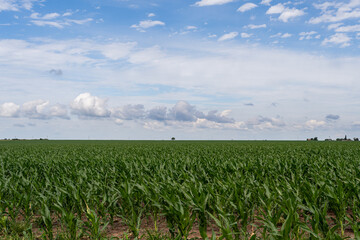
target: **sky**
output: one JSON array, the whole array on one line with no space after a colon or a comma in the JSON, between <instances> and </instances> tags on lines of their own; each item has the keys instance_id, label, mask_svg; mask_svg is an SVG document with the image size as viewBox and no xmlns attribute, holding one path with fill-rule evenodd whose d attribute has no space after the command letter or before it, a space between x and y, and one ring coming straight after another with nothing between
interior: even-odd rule
<instances>
[{"instance_id":1,"label":"sky","mask_svg":"<svg viewBox=\"0 0 360 240\"><path fill-rule=\"evenodd\" d=\"M99 139L144 139L169 140L172 136L177 139L224 140L303 140L310 137L329 138L360 137L360 0L331 1L315 0L296 0L292 1L268 0L81 0L74 1L25 0L0 0L0 138Z\"/></svg>"}]
</instances>

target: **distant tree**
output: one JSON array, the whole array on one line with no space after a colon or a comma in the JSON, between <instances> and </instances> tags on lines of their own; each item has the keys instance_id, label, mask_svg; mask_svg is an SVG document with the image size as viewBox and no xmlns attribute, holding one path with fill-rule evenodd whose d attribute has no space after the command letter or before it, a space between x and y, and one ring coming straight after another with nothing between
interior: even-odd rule
<instances>
[{"instance_id":1,"label":"distant tree","mask_svg":"<svg viewBox=\"0 0 360 240\"><path fill-rule=\"evenodd\" d=\"M354 138L353 140L355 141L359 141L359 138L355 137Z\"/></svg>"},{"instance_id":2,"label":"distant tree","mask_svg":"<svg viewBox=\"0 0 360 240\"><path fill-rule=\"evenodd\" d=\"M171 140L174 141L175 139L175 137L172 137Z\"/></svg>"}]
</instances>

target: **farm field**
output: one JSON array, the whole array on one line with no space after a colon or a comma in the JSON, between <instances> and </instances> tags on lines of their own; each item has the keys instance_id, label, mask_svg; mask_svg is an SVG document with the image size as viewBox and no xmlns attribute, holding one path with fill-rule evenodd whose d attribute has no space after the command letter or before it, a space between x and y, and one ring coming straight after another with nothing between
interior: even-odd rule
<instances>
[{"instance_id":1,"label":"farm field","mask_svg":"<svg viewBox=\"0 0 360 240\"><path fill-rule=\"evenodd\" d=\"M7 239L181 239L199 238L206 239L360 239L360 142L313 142L241 141L0 141L0 238Z\"/></svg>"}]
</instances>

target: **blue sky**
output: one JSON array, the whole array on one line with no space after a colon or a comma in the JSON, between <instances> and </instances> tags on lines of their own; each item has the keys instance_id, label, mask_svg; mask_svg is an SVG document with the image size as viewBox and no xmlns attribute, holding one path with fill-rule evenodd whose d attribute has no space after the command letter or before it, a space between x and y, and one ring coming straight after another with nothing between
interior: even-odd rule
<instances>
[{"instance_id":1,"label":"blue sky","mask_svg":"<svg viewBox=\"0 0 360 240\"><path fill-rule=\"evenodd\" d=\"M360 0L333 1L221 0L168 1L160 0L99 0L57 1L35 0L0 0L0 138L33 138L48 137L52 139L169 139L174 136L180 139L301 139L317 136L321 138L349 136L357 138L360 134L359 66L360 62Z\"/></svg>"}]
</instances>

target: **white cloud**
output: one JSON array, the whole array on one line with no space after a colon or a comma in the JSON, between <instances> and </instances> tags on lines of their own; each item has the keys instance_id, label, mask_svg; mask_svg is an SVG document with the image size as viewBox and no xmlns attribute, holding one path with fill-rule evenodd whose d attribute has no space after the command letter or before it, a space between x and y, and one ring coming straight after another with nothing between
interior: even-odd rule
<instances>
[{"instance_id":1,"label":"white cloud","mask_svg":"<svg viewBox=\"0 0 360 240\"><path fill-rule=\"evenodd\" d=\"M246 3L244 4L240 7L237 9L237 11L242 12L248 11L252 9L257 7L257 5L253 3Z\"/></svg>"},{"instance_id":2,"label":"white cloud","mask_svg":"<svg viewBox=\"0 0 360 240\"><path fill-rule=\"evenodd\" d=\"M195 30L198 28L195 26L187 26L186 29L189 30Z\"/></svg>"},{"instance_id":3,"label":"white cloud","mask_svg":"<svg viewBox=\"0 0 360 240\"><path fill-rule=\"evenodd\" d=\"M282 119L278 118L271 118L260 116L255 119L252 119L246 122L246 124L247 128L252 129L260 130L273 129L280 129L285 127L286 125Z\"/></svg>"},{"instance_id":4,"label":"white cloud","mask_svg":"<svg viewBox=\"0 0 360 240\"><path fill-rule=\"evenodd\" d=\"M265 5L270 5L270 4L272 0L262 0L260 4Z\"/></svg>"},{"instance_id":5,"label":"white cloud","mask_svg":"<svg viewBox=\"0 0 360 240\"><path fill-rule=\"evenodd\" d=\"M150 13L149 12L148 17L154 17L157 16L153 13Z\"/></svg>"},{"instance_id":6,"label":"white cloud","mask_svg":"<svg viewBox=\"0 0 360 240\"><path fill-rule=\"evenodd\" d=\"M333 23L335 24L331 24L328 26L328 30L336 29L337 28L342 25L344 24L342 23Z\"/></svg>"},{"instance_id":7,"label":"white cloud","mask_svg":"<svg viewBox=\"0 0 360 240\"><path fill-rule=\"evenodd\" d=\"M293 51L237 44L228 45L226 44L195 42L191 46L187 45L175 51L158 48L144 49L140 47L132 48L125 54L120 51L124 64L113 61L111 56L102 54L102 45L111 45L112 42L96 42L86 39L77 39L65 41L44 39L30 41L8 40L0 40L0 69L2 73L2 81L0 81L0 95L4 101L18 103L21 97L11 86L26 86L27 98L36 99L36 95L55 102L69 101L83 91L103 91L106 87L112 92L126 90L130 94L126 96L111 96L115 103L137 103L154 107L160 102L173 101L184 99L209 108L212 103L220 105L212 96L227 96L231 99L241 96L244 101L256 103L255 107L242 109L244 103L235 100L234 103L219 103L226 109L233 109L232 116L238 121L243 121L259 114L270 115L276 110L276 114L284 115L292 119L302 119L304 115L316 120L319 113L331 105L335 108L325 112L337 112L342 116L340 123L351 118L341 112L352 112L353 105L348 105L349 100L356 104L356 97L360 88L357 80L360 76L357 70L360 63L359 57L339 58ZM43 81L41 73L46 73L51 69L60 69L64 71L63 80L49 81L48 73ZM141 89L149 89L147 85L156 86L165 86L166 91L153 90L154 96L131 96ZM259 128L254 127L254 132L261 128L270 129L275 123L263 122ZM279 106L275 109L267 109L271 102L280 102ZM309 102L304 103L303 98L310 98ZM124 122L124 129L128 127L128 121ZM340 112L334 106L342 106ZM109 115L111 122L116 120ZM341 96L335 100L332 96ZM207 119L200 116L196 119ZM322 99L327 99L326 104ZM177 126L171 126L172 130Z\"/></svg>"},{"instance_id":8,"label":"white cloud","mask_svg":"<svg viewBox=\"0 0 360 240\"><path fill-rule=\"evenodd\" d=\"M129 62L133 64L144 64L148 63L148 64L160 62L160 59L164 58L165 54L162 52L160 47L159 46L155 46L153 47L147 48L133 53L129 56L128 61Z\"/></svg>"},{"instance_id":9,"label":"white cloud","mask_svg":"<svg viewBox=\"0 0 360 240\"><path fill-rule=\"evenodd\" d=\"M73 13L71 12L66 12L61 16L65 17L73 15Z\"/></svg>"},{"instance_id":10,"label":"white cloud","mask_svg":"<svg viewBox=\"0 0 360 240\"><path fill-rule=\"evenodd\" d=\"M269 8L266 13L267 14L278 14L282 13L285 9L284 5L280 3L276 4L278 5L274 5Z\"/></svg>"},{"instance_id":11,"label":"white cloud","mask_svg":"<svg viewBox=\"0 0 360 240\"><path fill-rule=\"evenodd\" d=\"M253 35L251 34L250 34L242 32L241 35L242 38L249 38Z\"/></svg>"},{"instance_id":12,"label":"white cloud","mask_svg":"<svg viewBox=\"0 0 360 240\"><path fill-rule=\"evenodd\" d=\"M135 28L140 31L144 31L144 29L145 29L157 26L164 26L165 24L164 22L156 20L143 20L145 21L140 21L138 25L135 24L131 26L131 28Z\"/></svg>"},{"instance_id":13,"label":"white cloud","mask_svg":"<svg viewBox=\"0 0 360 240\"><path fill-rule=\"evenodd\" d=\"M338 27L334 30L337 32L360 32L360 24L356 24L358 25L354 25L344 26Z\"/></svg>"},{"instance_id":14,"label":"white cloud","mask_svg":"<svg viewBox=\"0 0 360 240\"><path fill-rule=\"evenodd\" d=\"M297 8L294 8L290 9L285 9L285 11L284 11L280 14L279 19L280 20L284 22L288 22L288 20L294 18L304 15L306 13L302 10L296 9Z\"/></svg>"},{"instance_id":15,"label":"white cloud","mask_svg":"<svg viewBox=\"0 0 360 240\"><path fill-rule=\"evenodd\" d=\"M343 33L336 33L328 38L324 39L322 43L322 45L326 45L330 43L333 44L340 45L342 47L346 47L350 46L350 44L351 38L345 34Z\"/></svg>"},{"instance_id":16,"label":"white cloud","mask_svg":"<svg viewBox=\"0 0 360 240\"><path fill-rule=\"evenodd\" d=\"M68 115L68 110L66 106L61 104L57 104L55 105L50 107L49 114L49 116L54 117L56 117L66 119L70 119Z\"/></svg>"},{"instance_id":17,"label":"white cloud","mask_svg":"<svg viewBox=\"0 0 360 240\"><path fill-rule=\"evenodd\" d=\"M217 5L221 5L235 1L233 0L202 0L197 2L196 1L195 5L200 7L207 6Z\"/></svg>"},{"instance_id":18,"label":"white cloud","mask_svg":"<svg viewBox=\"0 0 360 240\"><path fill-rule=\"evenodd\" d=\"M20 106L16 104L11 102L7 102L0 105L0 117L17 117L19 114Z\"/></svg>"},{"instance_id":19,"label":"white cloud","mask_svg":"<svg viewBox=\"0 0 360 240\"><path fill-rule=\"evenodd\" d=\"M308 40L309 40L313 38L315 36L312 36L318 33L315 31L311 31L309 32L302 32L299 34L300 36L299 40L305 40L303 39Z\"/></svg>"},{"instance_id":20,"label":"white cloud","mask_svg":"<svg viewBox=\"0 0 360 240\"><path fill-rule=\"evenodd\" d=\"M35 19L49 20L57 18L61 16L59 13L50 13L43 15L45 16L40 16L40 14L36 12L32 13L30 16L30 18Z\"/></svg>"},{"instance_id":21,"label":"white cloud","mask_svg":"<svg viewBox=\"0 0 360 240\"><path fill-rule=\"evenodd\" d=\"M136 43L132 42L124 43L120 43L119 42L115 43L105 44L104 46L100 47L102 54L106 57L112 60L118 60L123 58L129 55L131 51L136 45Z\"/></svg>"},{"instance_id":22,"label":"white cloud","mask_svg":"<svg viewBox=\"0 0 360 240\"><path fill-rule=\"evenodd\" d=\"M55 27L60 29L64 28L65 25L69 25L64 23L52 21L36 20L32 20L31 22L35 25L43 27L41 26L48 26Z\"/></svg>"},{"instance_id":23,"label":"white cloud","mask_svg":"<svg viewBox=\"0 0 360 240\"><path fill-rule=\"evenodd\" d=\"M69 26L73 23L80 25L93 21L93 19L91 18L86 18L88 19L77 20L73 19L59 20L55 21L41 20L31 20L31 24L32 23L35 25L43 27L44 26L48 26L55 27L61 29L65 27L65 26ZM41 19L43 19L42 17Z\"/></svg>"},{"instance_id":24,"label":"white cloud","mask_svg":"<svg viewBox=\"0 0 360 240\"><path fill-rule=\"evenodd\" d=\"M301 10L294 8L288 8L283 5L284 4L279 3L279 4L272 6L267 10L266 14L280 14L278 18L280 20L284 22L288 22L291 19L304 15L306 13L302 10Z\"/></svg>"},{"instance_id":25,"label":"white cloud","mask_svg":"<svg viewBox=\"0 0 360 240\"><path fill-rule=\"evenodd\" d=\"M93 96L89 93L82 93L75 98L71 104L72 113L79 116L80 118L103 117L108 117L110 116L110 112L107 108L107 101L96 96Z\"/></svg>"},{"instance_id":26,"label":"white cloud","mask_svg":"<svg viewBox=\"0 0 360 240\"><path fill-rule=\"evenodd\" d=\"M3 11L18 11L21 9L31 10L33 6L33 2L39 2L39 0L0 0L0 12Z\"/></svg>"},{"instance_id":27,"label":"white cloud","mask_svg":"<svg viewBox=\"0 0 360 240\"><path fill-rule=\"evenodd\" d=\"M218 39L218 41L223 41L233 39L238 36L238 32L231 32L227 34L225 34Z\"/></svg>"},{"instance_id":28,"label":"white cloud","mask_svg":"<svg viewBox=\"0 0 360 240\"><path fill-rule=\"evenodd\" d=\"M321 128L325 126L326 124L326 122L324 121L312 120L308 120L304 125L305 128L311 130L313 130L317 128Z\"/></svg>"},{"instance_id":29,"label":"white cloud","mask_svg":"<svg viewBox=\"0 0 360 240\"><path fill-rule=\"evenodd\" d=\"M49 106L49 101L41 100L33 100L35 101L31 101L24 103L21 107L21 111L23 115L29 118L34 119L47 119L48 117L48 115L46 111L48 106Z\"/></svg>"},{"instance_id":30,"label":"white cloud","mask_svg":"<svg viewBox=\"0 0 360 240\"><path fill-rule=\"evenodd\" d=\"M326 22L338 22L349 19L353 19L360 18L360 9L358 8L360 5L360 1L358 0L351 0L347 3L343 2L338 3L336 2L325 2L321 4L314 4L314 8L321 9L322 13L319 17L314 17L309 20L309 23L316 24Z\"/></svg>"},{"instance_id":31,"label":"white cloud","mask_svg":"<svg viewBox=\"0 0 360 240\"><path fill-rule=\"evenodd\" d=\"M250 25L245 26L246 28L255 29L261 28L265 28L268 26L265 24L256 25L252 24L248 24Z\"/></svg>"},{"instance_id":32,"label":"white cloud","mask_svg":"<svg viewBox=\"0 0 360 240\"><path fill-rule=\"evenodd\" d=\"M66 23L75 23L79 25L80 25L93 21L93 19L91 18L88 18L84 19L68 19L67 18Z\"/></svg>"},{"instance_id":33,"label":"white cloud","mask_svg":"<svg viewBox=\"0 0 360 240\"><path fill-rule=\"evenodd\" d=\"M289 33L285 33L280 37L283 38L288 38L292 36L293 35Z\"/></svg>"}]
</instances>

